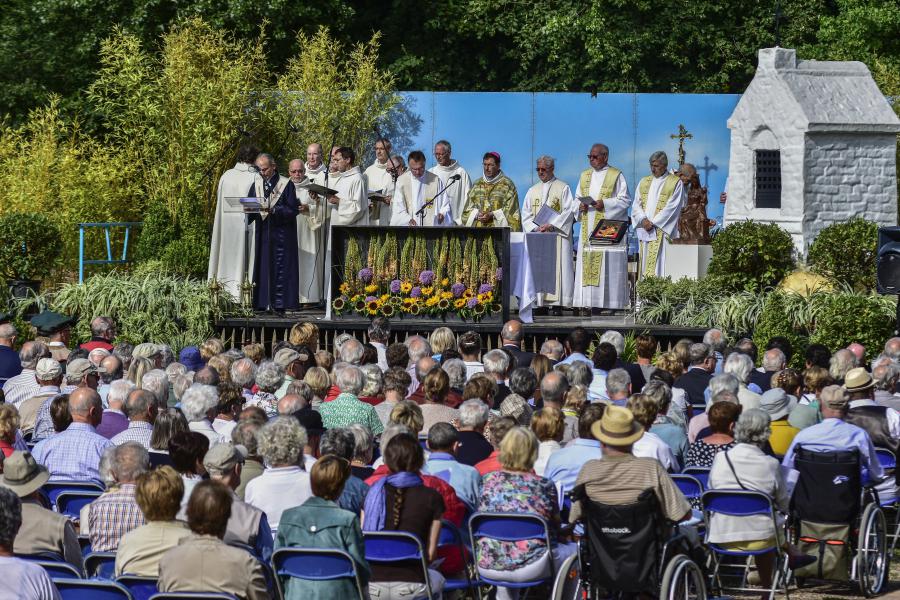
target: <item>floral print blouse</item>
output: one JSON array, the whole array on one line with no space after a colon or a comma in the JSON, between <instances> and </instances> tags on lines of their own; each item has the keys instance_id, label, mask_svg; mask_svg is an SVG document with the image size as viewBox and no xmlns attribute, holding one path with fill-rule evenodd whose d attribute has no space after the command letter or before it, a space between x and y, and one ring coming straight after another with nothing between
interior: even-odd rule
<instances>
[{"instance_id":1,"label":"floral print blouse","mask_svg":"<svg viewBox=\"0 0 900 600\"><path fill-rule=\"evenodd\" d=\"M550 522L551 541L555 543L555 526L551 522L559 517L559 507L556 489L550 480L532 473L515 473L503 471L496 471L484 475L482 494L478 509L481 512L519 513L535 513ZM505 542L489 539L481 539L476 542L478 546L478 566L482 568L505 571L519 569L538 559L545 551L545 543L538 539L515 542Z\"/></svg>"}]
</instances>

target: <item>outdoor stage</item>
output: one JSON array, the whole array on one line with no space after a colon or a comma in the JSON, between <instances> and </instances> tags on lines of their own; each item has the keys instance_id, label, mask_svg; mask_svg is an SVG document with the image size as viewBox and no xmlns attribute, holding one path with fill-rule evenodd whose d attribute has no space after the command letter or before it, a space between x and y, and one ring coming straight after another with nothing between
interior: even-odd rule
<instances>
[{"instance_id":1,"label":"outdoor stage","mask_svg":"<svg viewBox=\"0 0 900 600\"><path fill-rule=\"evenodd\" d=\"M325 320L322 308L289 312L282 315L260 313L248 318L228 318L215 322L215 333L230 345L258 342L269 344L287 339L290 328L299 321L311 321L318 325L320 332L320 347L331 351L334 337L342 333L350 333L365 341L369 320L359 317L344 317L332 320ZM538 351L542 343L549 338L563 340L573 328L581 326L598 335L607 330L615 330L624 333L651 333L659 340L663 349L675 344L681 337L700 341L704 333L704 329L643 324L635 323L632 313L587 317L573 316L571 311L564 311L561 317L535 316L533 323L525 324L525 350ZM502 323L473 323L456 320L441 321L409 318L391 320L391 342L404 340L408 335L419 334L427 337L429 333L439 326L447 326L456 333L472 330L481 333L484 349L491 349L500 346L499 334Z\"/></svg>"}]
</instances>

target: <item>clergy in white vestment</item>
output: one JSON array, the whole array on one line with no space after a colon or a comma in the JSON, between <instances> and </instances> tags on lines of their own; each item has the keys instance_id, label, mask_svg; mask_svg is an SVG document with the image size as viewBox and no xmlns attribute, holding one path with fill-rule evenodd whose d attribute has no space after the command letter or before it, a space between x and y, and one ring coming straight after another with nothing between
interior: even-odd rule
<instances>
[{"instance_id":1,"label":"clergy in white vestment","mask_svg":"<svg viewBox=\"0 0 900 600\"><path fill-rule=\"evenodd\" d=\"M581 173L576 191L577 197L594 199L591 206L578 201L579 246L576 261L573 306L589 314L591 308L614 309L624 308L629 301L626 252L610 251L589 244L589 236L601 219L627 220L631 203L626 182L621 170L608 164L609 150L605 144L593 144L588 155L590 168Z\"/></svg>"},{"instance_id":2,"label":"clergy in white vestment","mask_svg":"<svg viewBox=\"0 0 900 600\"><path fill-rule=\"evenodd\" d=\"M426 159L423 152L416 150L408 155L409 170L398 178L391 205L392 209L391 226L418 226L420 223L425 226L446 226L452 224L450 216L450 204L446 194L438 195L442 187L438 176L425 168ZM424 218L420 218L417 213L425 206Z\"/></svg>"},{"instance_id":3,"label":"clergy in white vestment","mask_svg":"<svg viewBox=\"0 0 900 600\"><path fill-rule=\"evenodd\" d=\"M639 279L648 276L664 276L665 254L670 240L679 238L678 223L686 196L683 184L678 176L667 172L668 162L667 155L660 150L652 154L650 158L651 175L645 177L639 182L632 207L632 222L635 228L639 245Z\"/></svg>"},{"instance_id":4,"label":"clergy in white vestment","mask_svg":"<svg viewBox=\"0 0 900 600\"><path fill-rule=\"evenodd\" d=\"M467 197L472 185L471 180L465 169L455 160L451 159L451 143L445 140L439 140L434 146L434 154L437 164L428 171L437 175L441 182L442 187L449 185L450 178L459 174L460 178L444 193L448 199L450 206L452 220L458 225L462 225L461 216Z\"/></svg>"},{"instance_id":5,"label":"clergy in white vestment","mask_svg":"<svg viewBox=\"0 0 900 600\"><path fill-rule=\"evenodd\" d=\"M302 160L294 159L289 164L289 176L295 187L299 208L297 224L299 259L299 300L301 304L317 303L322 300L322 268L324 257L321 246L321 225L324 219L324 203L319 199L313 202L306 187L310 182L306 175L306 167Z\"/></svg>"},{"instance_id":6,"label":"clergy in white vestment","mask_svg":"<svg viewBox=\"0 0 900 600\"><path fill-rule=\"evenodd\" d=\"M364 173L367 183L368 192L378 191L387 196L386 189L392 186L393 179L388 169L391 146L390 140L379 138L375 144L376 161L366 169ZM380 225L385 226L389 225L391 218L391 208L390 204L378 201L372 201L369 210L369 224L374 225Z\"/></svg>"},{"instance_id":7,"label":"clergy in white vestment","mask_svg":"<svg viewBox=\"0 0 900 600\"><path fill-rule=\"evenodd\" d=\"M540 181L529 189L525 197L522 216L524 232L539 232L557 236L557 248L556 293L538 293L537 306L552 306L554 315L560 315L560 307L572 307L574 279L574 266L572 258L572 226L576 210L574 197L569 186L554 176L555 159L545 155L538 158L536 170ZM534 220L540 215L540 225Z\"/></svg>"},{"instance_id":8,"label":"clergy in white vestment","mask_svg":"<svg viewBox=\"0 0 900 600\"><path fill-rule=\"evenodd\" d=\"M234 167L225 171L219 179L217 191L217 203L211 240L208 277L211 281L214 277L233 298L240 298L240 286L247 270L247 278L252 279L252 270L248 266L253 264L253 232L251 231L249 247L246 243L246 235L247 220L243 212L230 212L225 198L233 198L246 197L247 191L253 183L256 172L254 163L260 151L253 146L243 146L238 150L237 162Z\"/></svg>"}]
</instances>

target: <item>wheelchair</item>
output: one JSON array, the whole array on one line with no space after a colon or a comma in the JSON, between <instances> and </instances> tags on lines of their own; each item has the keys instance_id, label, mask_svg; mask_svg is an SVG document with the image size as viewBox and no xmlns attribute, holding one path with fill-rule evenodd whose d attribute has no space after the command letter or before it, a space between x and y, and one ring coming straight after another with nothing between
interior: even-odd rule
<instances>
[{"instance_id":1,"label":"wheelchair","mask_svg":"<svg viewBox=\"0 0 900 600\"><path fill-rule=\"evenodd\" d=\"M864 597L871 597L883 592L889 577L888 533L885 515L881 507L877 492L873 485L863 485L861 480L860 457L858 450L844 451L814 452L801 447L796 449L795 468L800 474L792 497L790 520L793 541L805 552L818 556L817 562L794 573L798 586L802 585L807 578L850 582L856 584Z\"/></svg>"},{"instance_id":2,"label":"wheelchair","mask_svg":"<svg viewBox=\"0 0 900 600\"><path fill-rule=\"evenodd\" d=\"M707 577L701 565L706 563L705 553L700 547L692 548L684 534L665 519L654 490L645 490L634 503L625 505L607 505L588 499L582 485L573 490L572 497L581 502L584 534L579 541L579 550L560 565L551 597L555 600L598 600L602 598L635 598L643 594L667 600L707 600Z\"/></svg>"}]
</instances>

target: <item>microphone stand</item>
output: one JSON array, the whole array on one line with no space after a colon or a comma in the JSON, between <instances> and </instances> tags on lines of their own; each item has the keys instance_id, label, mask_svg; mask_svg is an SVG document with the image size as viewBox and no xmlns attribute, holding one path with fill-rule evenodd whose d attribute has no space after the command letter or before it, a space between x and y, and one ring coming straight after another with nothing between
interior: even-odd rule
<instances>
[{"instance_id":1,"label":"microphone stand","mask_svg":"<svg viewBox=\"0 0 900 600\"><path fill-rule=\"evenodd\" d=\"M327 257L331 256L330 250L331 238L330 232L331 226L331 209L327 197L322 200L325 204L323 219L323 224L325 239L325 253L326 259L322 259L321 280L323 287L323 297L322 304L327 310L327 306L330 301L330 289L324 289L326 280L326 272L329 267ZM337 126L332 133L331 143L328 150L327 161L324 161L325 168L324 187L329 188L329 180L331 153L337 134Z\"/></svg>"},{"instance_id":2,"label":"microphone stand","mask_svg":"<svg viewBox=\"0 0 900 600\"><path fill-rule=\"evenodd\" d=\"M425 212L429 207L433 205L436 199L443 194L455 183L460 179L453 179L445 186L431 199L427 201L423 204L421 208L416 211L415 216L419 217L420 221L420 226L424 226L424 218Z\"/></svg>"}]
</instances>

